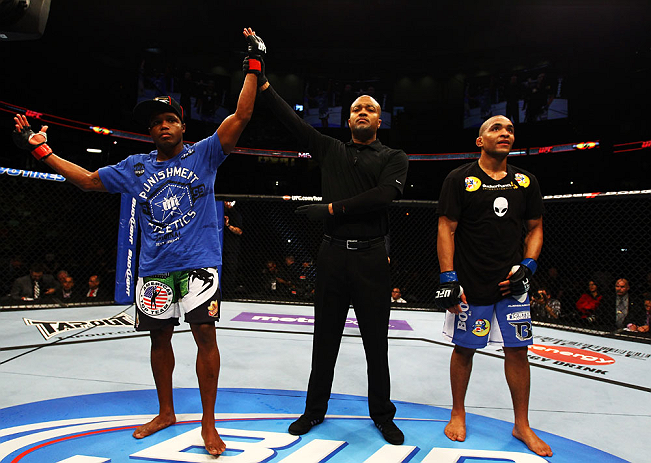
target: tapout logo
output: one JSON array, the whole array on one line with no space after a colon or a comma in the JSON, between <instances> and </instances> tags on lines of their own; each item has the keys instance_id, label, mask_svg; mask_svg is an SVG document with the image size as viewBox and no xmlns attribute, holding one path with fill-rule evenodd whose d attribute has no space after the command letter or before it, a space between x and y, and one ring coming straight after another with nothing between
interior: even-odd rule
<instances>
[{"instance_id":1,"label":"tapout logo","mask_svg":"<svg viewBox=\"0 0 651 463\"><path fill-rule=\"evenodd\" d=\"M607 355L587 350L562 346L549 346L538 344L534 344L529 346L530 353L554 360L558 360L581 365L597 365L601 366L614 364L615 360Z\"/></svg>"}]
</instances>

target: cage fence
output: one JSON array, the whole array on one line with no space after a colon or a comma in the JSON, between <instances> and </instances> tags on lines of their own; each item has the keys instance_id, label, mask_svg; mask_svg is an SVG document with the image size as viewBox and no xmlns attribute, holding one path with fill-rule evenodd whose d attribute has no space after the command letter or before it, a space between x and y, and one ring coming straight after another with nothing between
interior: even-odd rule
<instances>
[{"instance_id":1,"label":"cage fence","mask_svg":"<svg viewBox=\"0 0 651 463\"><path fill-rule=\"evenodd\" d=\"M66 182L40 180L16 174L3 176L0 206L3 218L0 228L2 263L2 309L96 304L111 301L114 282L120 195L83 192ZM630 285L630 300L642 309L645 297L651 294L651 242L645 226L651 211L651 191L610 194L545 197L544 244L532 285L532 317L537 324L626 336L604 313L614 313L615 282L624 277ZM277 303L312 304L316 274L316 256L322 237L322 225L294 212L297 206L319 200L314 197L243 195L218 195L216 199L235 204L224 210L232 225L242 230L241 236L224 229L223 278L223 300ZM436 251L437 224L436 201L400 200L389 206L390 234L386 237L393 287L399 288L404 303L394 303L396 309L434 311L434 290L438 283L439 266ZM11 296L14 279L28 274L32 263L42 263L45 272L55 276L64 269L73 277L77 294L83 296L90 276L98 274L105 288L112 288L99 299L76 298L64 300L58 293L37 301L21 301ZM577 309L577 301L590 292L588 282L596 283L598 307ZM535 299L543 288L554 302L557 311L547 311Z\"/></svg>"}]
</instances>

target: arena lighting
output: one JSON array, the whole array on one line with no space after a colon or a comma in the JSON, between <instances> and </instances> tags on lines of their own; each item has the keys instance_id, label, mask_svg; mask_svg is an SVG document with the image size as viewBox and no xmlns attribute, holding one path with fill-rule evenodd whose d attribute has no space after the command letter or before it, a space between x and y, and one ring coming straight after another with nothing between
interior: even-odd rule
<instances>
[{"instance_id":1,"label":"arena lighting","mask_svg":"<svg viewBox=\"0 0 651 463\"><path fill-rule=\"evenodd\" d=\"M87 148L86 151L90 153L102 153L102 150L100 149L91 148Z\"/></svg>"},{"instance_id":2,"label":"arena lighting","mask_svg":"<svg viewBox=\"0 0 651 463\"><path fill-rule=\"evenodd\" d=\"M98 134L104 135L108 135L112 134L112 131L108 129L102 127L96 126L91 126L90 129L94 132Z\"/></svg>"},{"instance_id":3,"label":"arena lighting","mask_svg":"<svg viewBox=\"0 0 651 463\"><path fill-rule=\"evenodd\" d=\"M8 103L0 100L0 110L12 114L24 114L28 117L37 119L44 124L57 125L73 129L91 132L116 138L152 143L151 137L148 135L119 130L111 129L44 113L37 112L29 109ZM522 149L512 151L509 156L526 156L579 151L591 149L600 148L600 141L591 141ZM308 152L286 151L236 147L231 153L267 157L296 158L306 158L310 160L311 156ZM479 152L461 152L454 153L408 154L410 162L423 160L428 161L474 159L479 158ZM613 153L617 153L651 148L651 139L637 142L633 142L613 145ZM195 142L184 140L190 144ZM117 140L112 143L117 144Z\"/></svg>"},{"instance_id":4,"label":"arena lighting","mask_svg":"<svg viewBox=\"0 0 651 463\"><path fill-rule=\"evenodd\" d=\"M586 142L580 143L575 145L575 148L579 150L585 150L592 149L599 146L599 142L595 142Z\"/></svg>"}]
</instances>

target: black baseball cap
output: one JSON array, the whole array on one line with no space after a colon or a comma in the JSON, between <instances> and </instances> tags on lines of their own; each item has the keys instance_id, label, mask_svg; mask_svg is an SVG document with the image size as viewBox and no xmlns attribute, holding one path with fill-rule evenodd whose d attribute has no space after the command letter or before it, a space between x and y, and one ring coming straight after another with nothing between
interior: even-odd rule
<instances>
[{"instance_id":1,"label":"black baseball cap","mask_svg":"<svg viewBox=\"0 0 651 463\"><path fill-rule=\"evenodd\" d=\"M175 99L170 96L158 96L153 99L140 102L135 106L133 111L134 117L137 121L147 126L148 126L152 115L164 112L172 112L176 114L183 123L184 121L184 114L183 109L179 103Z\"/></svg>"}]
</instances>

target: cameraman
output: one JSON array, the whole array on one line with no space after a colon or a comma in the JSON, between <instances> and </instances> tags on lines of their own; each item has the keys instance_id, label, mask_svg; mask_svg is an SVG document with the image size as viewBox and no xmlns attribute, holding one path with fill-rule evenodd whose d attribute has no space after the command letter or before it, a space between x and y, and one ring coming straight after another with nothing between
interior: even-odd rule
<instances>
[{"instance_id":1,"label":"cameraman","mask_svg":"<svg viewBox=\"0 0 651 463\"><path fill-rule=\"evenodd\" d=\"M533 299L531 305L532 312L537 319L558 319L560 316L561 308L561 304L559 300L551 298L550 294L546 288L540 288L537 292L533 294Z\"/></svg>"}]
</instances>

